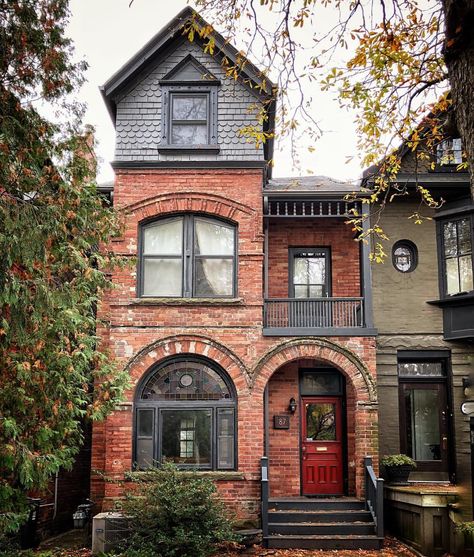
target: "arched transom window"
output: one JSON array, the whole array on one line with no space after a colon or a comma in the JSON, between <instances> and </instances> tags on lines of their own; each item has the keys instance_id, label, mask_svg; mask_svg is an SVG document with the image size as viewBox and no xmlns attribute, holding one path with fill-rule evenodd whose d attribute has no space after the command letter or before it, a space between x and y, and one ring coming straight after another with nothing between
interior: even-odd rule
<instances>
[{"instance_id":1,"label":"arched transom window","mask_svg":"<svg viewBox=\"0 0 474 557\"><path fill-rule=\"evenodd\" d=\"M137 467L141 469L169 460L182 467L193 467L207 469L233 469L235 465L235 395L233 387L225 372L206 360L187 358L174 358L157 367L146 379L137 391L136 409L135 461Z\"/></svg>"},{"instance_id":2,"label":"arched transom window","mask_svg":"<svg viewBox=\"0 0 474 557\"><path fill-rule=\"evenodd\" d=\"M236 289L236 228L231 224L215 219L193 214L187 214L158 220L142 225L140 239L139 295L145 297L197 297L201 298L234 297Z\"/></svg>"}]
</instances>

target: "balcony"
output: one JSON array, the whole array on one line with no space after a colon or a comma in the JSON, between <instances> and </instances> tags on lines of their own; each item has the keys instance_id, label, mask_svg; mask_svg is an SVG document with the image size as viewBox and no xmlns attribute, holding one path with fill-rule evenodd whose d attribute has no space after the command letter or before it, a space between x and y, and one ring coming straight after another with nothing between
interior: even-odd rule
<instances>
[{"instance_id":1,"label":"balcony","mask_svg":"<svg viewBox=\"0 0 474 557\"><path fill-rule=\"evenodd\" d=\"M365 315L365 302L363 297L328 297L324 298L273 298L264 300L263 336L375 336L376 330L367 326Z\"/></svg>"}]
</instances>

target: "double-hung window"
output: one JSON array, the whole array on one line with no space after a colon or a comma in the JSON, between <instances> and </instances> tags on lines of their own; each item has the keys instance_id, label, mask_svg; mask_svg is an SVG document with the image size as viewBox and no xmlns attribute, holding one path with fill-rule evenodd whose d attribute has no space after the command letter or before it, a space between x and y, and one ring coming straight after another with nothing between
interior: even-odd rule
<instances>
[{"instance_id":1,"label":"double-hung window","mask_svg":"<svg viewBox=\"0 0 474 557\"><path fill-rule=\"evenodd\" d=\"M465 292L469 292L474 289L473 280L473 247L472 220L470 215L465 217L458 218L441 222L442 257L444 280L444 294L449 296Z\"/></svg>"},{"instance_id":2,"label":"double-hung window","mask_svg":"<svg viewBox=\"0 0 474 557\"><path fill-rule=\"evenodd\" d=\"M234 297L236 292L236 227L223 221L198 215L180 215L173 217L161 219L142 225L141 232L139 272L139 295L145 297L192 297L203 298Z\"/></svg>"},{"instance_id":3,"label":"double-hung window","mask_svg":"<svg viewBox=\"0 0 474 557\"><path fill-rule=\"evenodd\" d=\"M170 144L177 145L206 145L210 143L209 135L210 127L209 106L210 102L209 93L196 94L186 93L170 92Z\"/></svg>"},{"instance_id":4,"label":"double-hung window","mask_svg":"<svg viewBox=\"0 0 474 557\"><path fill-rule=\"evenodd\" d=\"M438 167L451 167L459 165L463 162L462 151L462 143L460 138L444 139L437 147L436 154L436 162Z\"/></svg>"}]
</instances>

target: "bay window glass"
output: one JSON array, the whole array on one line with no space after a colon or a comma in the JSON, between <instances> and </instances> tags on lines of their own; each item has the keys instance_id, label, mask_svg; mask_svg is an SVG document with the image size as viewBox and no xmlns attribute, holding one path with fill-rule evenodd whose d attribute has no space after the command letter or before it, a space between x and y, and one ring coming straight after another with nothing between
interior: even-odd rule
<instances>
[{"instance_id":1,"label":"bay window glass","mask_svg":"<svg viewBox=\"0 0 474 557\"><path fill-rule=\"evenodd\" d=\"M471 221L470 217L467 217L442 223L443 257L444 262L445 286L445 294L452 295L464 292L468 292L474 289L473 282L472 236Z\"/></svg>"},{"instance_id":2,"label":"bay window glass","mask_svg":"<svg viewBox=\"0 0 474 557\"><path fill-rule=\"evenodd\" d=\"M138 390L136 399L135 464L137 468L143 469L166 462L172 462L181 467L228 470L235 468L235 445L236 441L235 414L235 394L230 381L223 370L202 359L174 358L159 367L149 376Z\"/></svg>"},{"instance_id":3,"label":"bay window glass","mask_svg":"<svg viewBox=\"0 0 474 557\"><path fill-rule=\"evenodd\" d=\"M171 218L161 219L143 226L141 232L140 285L139 292L142 297L231 297L235 295L236 250L236 230L234 226L218 220L194 215L185 215Z\"/></svg>"}]
</instances>

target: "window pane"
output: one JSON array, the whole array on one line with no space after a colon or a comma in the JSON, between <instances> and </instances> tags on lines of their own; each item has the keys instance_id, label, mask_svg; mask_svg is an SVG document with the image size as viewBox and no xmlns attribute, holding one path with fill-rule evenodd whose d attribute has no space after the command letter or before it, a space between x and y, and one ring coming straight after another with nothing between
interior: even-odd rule
<instances>
[{"instance_id":1,"label":"window pane","mask_svg":"<svg viewBox=\"0 0 474 557\"><path fill-rule=\"evenodd\" d=\"M446 259L446 276L447 294L455 294L460 292L459 280L458 267L458 259L456 258Z\"/></svg>"},{"instance_id":2,"label":"window pane","mask_svg":"<svg viewBox=\"0 0 474 557\"><path fill-rule=\"evenodd\" d=\"M461 283L460 286L460 291L465 292L473 290L473 280L472 263L472 259L471 255L467 255L459 258L460 278Z\"/></svg>"},{"instance_id":3,"label":"window pane","mask_svg":"<svg viewBox=\"0 0 474 557\"><path fill-rule=\"evenodd\" d=\"M413 258L411 250L407 247L398 247L394 252L394 258L397 269L403 272L408 272L412 266Z\"/></svg>"},{"instance_id":4,"label":"window pane","mask_svg":"<svg viewBox=\"0 0 474 557\"><path fill-rule=\"evenodd\" d=\"M445 375L444 368L442 362L405 362L398 364L398 370L399 376L406 377L420 377L424 376L429 377L442 377Z\"/></svg>"},{"instance_id":5,"label":"window pane","mask_svg":"<svg viewBox=\"0 0 474 557\"><path fill-rule=\"evenodd\" d=\"M230 391L222 377L214 370L203 363L190 360L170 363L156 372L148 381L143 389L141 397L144 400L173 400L180 401L233 399Z\"/></svg>"},{"instance_id":6,"label":"window pane","mask_svg":"<svg viewBox=\"0 0 474 557\"><path fill-rule=\"evenodd\" d=\"M313 298L322 297L326 295L325 288L323 285L310 285L309 288L309 297Z\"/></svg>"},{"instance_id":7,"label":"window pane","mask_svg":"<svg viewBox=\"0 0 474 557\"><path fill-rule=\"evenodd\" d=\"M406 415L408 448L408 453L414 460L421 461L426 461L441 460L441 451L439 421L440 410L438 396L438 391L434 389L410 389L405 392Z\"/></svg>"},{"instance_id":8,"label":"window pane","mask_svg":"<svg viewBox=\"0 0 474 557\"><path fill-rule=\"evenodd\" d=\"M162 461L169 461L179 464L207 465L211 466L211 410L162 410Z\"/></svg>"},{"instance_id":9,"label":"window pane","mask_svg":"<svg viewBox=\"0 0 474 557\"><path fill-rule=\"evenodd\" d=\"M189 96L183 97L172 95L172 102L173 106L172 115L173 120L207 120L207 96L201 96L191 97Z\"/></svg>"},{"instance_id":10,"label":"window pane","mask_svg":"<svg viewBox=\"0 0 474 557\"><path fill-rule=\"evenodd\" d=\"M335 373L322 372L318 373L308 372L304 372L302 377L301 394L306 395L336 395L341 394L341 383L339 374Z\"/></svg>"},{"instance_id":11,"label":"window pane","mask_svg":"<svg viewBox=\"0 0 474 557\"><path fill-rule=\"evenodd\" d=\"M143 295L148 296L174 296L178 297L182 295L182 259L147 259L145 258L143 262Z\"/></svg>"},{"instance_id":12,"label":"window pane","mask_svg":"<svg viewBox=\"0 0 474 557\"><path fill-rule=\"evenodd\" d=\"M183 145L196 145L200 144L204 145L208 143L208 128L207 124L173 124L172 129L172 139L171 137L172 144Z\"/></svg>"},{"instance_id":13,"label":"window pane","mask_svg":"<svg viewBox=\"0 0 474 557\"><path fill-rule=\"evenodd\" d=\"M234 465L234 409L218 409L217 422L217 459L218 463L217 465L219 469L232 469Z\"/></svg>"},{"instance_id":14,"label":"window pane","mask_svg":"<svg viewBox=\"0 0 474 557\"><path fill-rule=\"evenodd\" d=\"M310 404L306 404L306 440L331 441L336 440L336 427L335 404L325 403L314 403Z\"/></svg>"},{"instance_id":15,"label":"window pane","mask_svg":"<svg viewBox=\"0 0 474 557\"><path fill-rule=\"evenodd\" d=\"M152 438L148 439L137 439L136 446L136 461L137 467L141 469L145 469L150 467L154 465L153 452L153 447L154 441Z\"/></svg>"},{"instance_id":16,"label":"window pane","mask_svg":"<svg viewBox=\"0 0 474 557\"><path fill-rule=\"evenodd\" d=\"M451 257L457 255L457 230L455 222L448 222L443 225L444 245L444 251L446 257Z\"/></svg>"},{"instance_id":17,"label":"window pane","mask_svg":"<svg viewBox=\"0 0 474 557\"><path fill-rule=\"evenodd\" d=\"M195 219L195 251L196 255L234 255L234 229L223 225L199 219Z\"/></svg>"},{"instance_id":18,"label":"window pane","mask_svg":"<svg viewBox=\"0 0 474 557\"><path fill-rule=\"evenodd\" d=\"M152 437L153 435L154 417L154 413L153 409L139 409L137 413L137 431L139 437Z\"/></svg>"},{"instance_id":19,"label":"window pane","mask_svg":"<svg viewBox=\"0 0 474 557\"><path fill-rule=\"evenodd\" d=\"M146 255L178 255L182 253L183 229L183 219L175 219L158 222L152 226L144 228L143 239L144 244L143 253Z\"/></svg>"},{"instance_id":20,"label":"window pane","mask_svg":"<svg viewBox=\"0 0 474 557\"><path fill-rule=\"evenodd\" d=\"M199 297L214 296L231 296L233 293L233 259L210 259L200 258L195 260L195 290L194 295Z\"/></svg>"},{"instance_id":21,"label":"window pane","mask_svg":"<svg viewBox=\"0 0 474 557\"><path fill-rule=\"evenodd\" d=\"M470 219L463 219L457 222L458 240L458 247L460 255L472 253L471 240Z\"/></svg>"}]
</instances>

